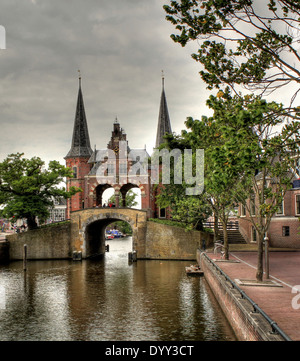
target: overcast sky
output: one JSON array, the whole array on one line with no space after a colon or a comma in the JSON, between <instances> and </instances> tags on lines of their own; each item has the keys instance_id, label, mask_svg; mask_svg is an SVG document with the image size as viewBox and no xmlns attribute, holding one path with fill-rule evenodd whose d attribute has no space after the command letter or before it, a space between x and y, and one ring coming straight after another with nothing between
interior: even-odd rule
<instances>
[{"instance_id":1,"label":"overcast sky","mask_svg":"<svg viewBox=\"0 0 300 361\"><path fill-rule=\"evenodd\" d=\"M188 116L198 118L210 112L206 105L206 100L210 94L199 75L200 67L191 57L191 53L196 51L198 45L196 41L184 48L170 40L170 34L176 30L165 18L163 6L169 0L1 0L0 24L6 28L6 50L0 50L0 159L3 160L9 153L24 152L26 157L39 156L47 162L53 158L65 165L64 156L70 151L78 88L78 68L82 76L82 87L92 149L96 145L97 149L105 148L110 138L115 117L126 131L130 148L146 148L150 154L155 143L161 88L161 69L165 74L165 88L173 132L180 133ZM279 96L290 96L289 92L281 92Z\"/></svg>"},{"instance_id":2,"label":"overcast sky","mask_svg":"<svg viewBox=\"0 0 300 361\"><path fill-rule=\"evenodd\" d=\"M187 116L198 118L209 111L205 104L209 94L199 75L199 66L190 56L193 50L190 46L184 48L170 40L170 35L174 30L173 26L165 20L164 1L158 0L1 0L0 24L6 28L6 49L0 51L0 132L1 136L0 151L1 161L10 153L24 152L26 157L38 156L47 162L53 158L65 165L64 156L70 151L78 88L78 68L82 77L82 88L92 148L105 148L110 139L113 123L117 115L120 125L126 130L130 148L143 148L145 144L150 154L155 143L161 88L161 70L164 70L166 94L173 131L179 133L183 127Z\"/></svg>"}]
</instances>

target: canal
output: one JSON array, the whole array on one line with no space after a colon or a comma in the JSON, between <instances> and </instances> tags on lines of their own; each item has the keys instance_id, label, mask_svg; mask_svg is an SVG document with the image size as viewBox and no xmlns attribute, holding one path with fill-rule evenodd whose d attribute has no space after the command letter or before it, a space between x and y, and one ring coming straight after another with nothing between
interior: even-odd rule
<instances>
[{"instance_id":1,"label":"canal","mask_svg":"<svg viewBox=\"0 0 300 361\"><path fill-rule=\"evenodd\" d=\"M85 260L81 262L65 261L29 261L27 271L24 273L22 261L0 266L0 341L38 340L49 341L55 340L118 341L222 341L236 340L233 332L204 278L188 277L185 273L185 266L192 264L185 261L140 261L128 264L128 254L131 250L132 239L128 238L109 240L109 250L101 261Z\"/></svg>"}]
</instances>

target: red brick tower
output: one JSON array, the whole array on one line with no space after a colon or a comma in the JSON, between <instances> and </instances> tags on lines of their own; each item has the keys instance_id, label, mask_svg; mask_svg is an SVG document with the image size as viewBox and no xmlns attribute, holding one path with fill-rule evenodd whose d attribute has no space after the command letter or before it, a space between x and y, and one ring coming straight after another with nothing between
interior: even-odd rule
<instances>
[{"instance_id":1,"label":"red brick tower","mask_svg":"<svg viewBox=\"0 0 300 361\"><path fill-rule=\"evenodd\" d=\"M72 169L73 171L74 178L67 179L67 190L72 186L79 187L84 191L78 193L68 200L67 205L67 218L70 218L70 212L85 208L85 199L84 195L85 185L85 176L89 173L91 166L88 162L92 153L93 153L91 148L86 118L81 86L81 77L79 77L79 87L76 111L74 125L72 142L70 150L64 159L66 160L66 166Z\"/></svg>"}]
</instances>

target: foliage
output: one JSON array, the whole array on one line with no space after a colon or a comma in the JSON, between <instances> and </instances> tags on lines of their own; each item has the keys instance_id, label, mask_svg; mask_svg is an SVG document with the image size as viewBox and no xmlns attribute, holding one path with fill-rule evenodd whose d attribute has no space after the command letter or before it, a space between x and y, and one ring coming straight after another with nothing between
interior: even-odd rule
<instances>
[{"instance_id":1,"label":"foliage","mask_svg":"<svg viewBox=\"0 0 300 361\"><path fill-rule=\"evenodd\" d=\"M157 197L157 202L162 208L164 204L167 206L171 207L172 219L176 222L182 225L187 230L203 230L203 222L208 218L211 213L210 209L206 201L203 197L193 196L184 196L184 192L181 197L176 198L172 198L168 197L168 202L166 202L166 194L163 190ZM169 189L169 186L166 186L166 189Z\"/></svg>"},{"instance_id":2,"label":"foliage","mask_svg":"<svg viewBox=\"0 0 300 361\"><path fill-rule=\"evenodd\" d=\"M132 229L129 223L128 223L124 221L116 221L110 225L110 228L115 229L117 229L124 234L128 235L132 235Z\"/></svg>"},{"instance_id":3,"label":"foliage","mask_svg":"<svg viewBox=\"0 0 300 361\"><path fill-rule=\"evenodd\" d=\"M4 217L27 218L28 228L32 229L37 227L36 218L37 216L41 222L49 216L49 210L53 205L54 200L62 197L69 198L76 193L82 191L79 188L71 187L69 191L59 187L66 177L72 177L72 170L63 166L58 161L50 161L47 170L44 162L38 157L34 157L30 159L23 158L23 153L16 154L10 154L4 161L0 163L0 202L4 207L2 212Z\"/></svg>"},{"instance_id":4,"label":"foliage","mask_svg":"<svg viewBox=\"0 0 300 361\"><path fill-rule=\"evenodd\" d=\"M267 102L258 96L231 96L229 88L221 95L211 96L207 102L208 106L213 110L213 116L209 117L202 116L201 120L187 119L186 124L187 130L183 130L180 136L170 135L166 137L166 147L176 146L187 147L192 149L205 148L205 192L197 199L210 207L211 211L219 218L223 225L225 253L228 258L228 246L226 228L230 212L236 204L242 204L248 209L249 219L258 233L258 260L257 279L262 280L262 248L264 236L268 230L272 216L276 213L286 191L290 188L299 152L299 137L300 123L293 120L286 122L280 116L283 106L274 102ZM184 198L184 185L171 184L170 186L165 186L159 199L160 204L165 205L167 201L181 220L189 216L188 203L193 204L192 198ZM255 198L255 212L251 211L253 207L253 202L248 203L253 194Z\"/></svg>"},{"instance_id":5,"label":"foliage","mask_svg":"<svg viewBox=\"0 0 300 361\"><path fill-rule=\"evenodd\" d=\"M211 96L208 102L214 113L215 124L209 119L197 123L190 119L190 128L199 127L198 132L190 136L191 141L200 134L199 129L211 129L209 140L213 142L213 146L208 145L206 158L210 160L212 167L206 174L206 189L210 194L215 188L222 189L226 194L226 188L239 174L243 182L234 186L235 198L247 208L252 223L259 235L258 254L257 279L261 280L263 275L262 262L263 238L267 231L272 217L276 212L286 191L290 187L296 160L299 152L299 124L291 119L299 120L300 112L295 100L300 90L299 46L300 36L300 1L270 0L262 3L258 0L185 0L175 1L171 0L169 5L164 6L169 21L175 26L179 34L170 36L174 41L184 46L190 41L197 41L199 45L198 52L191 56L205 68L200 73L203 80L207 83L208 89L218 88L217 97ZM261 97L290 84L295 84L295 91L291 94L289 104L284 105L273 102L268 103ZM251 91L250 95L243 96L238 91L239 85ZM235 92L233 98L229 92L230 87ZM253 197L252 202L246 200Z\"/></svg>"},{"instance_id":6,"label":"foliage","mask_svg":"<svg viewBox=\"0 0 300 361\"><path fill-rule=\"evenodd\" d=\"M258 255L257 280L261 281L263 276L263 242L269 228L271 219L277 211L287 190L291 187L292 180L295 176L295 168L299 157L300 123L292 120L286 122L275 113L280 114L282 106L274 102L269 103L259 97L249 96L237 96L231 97L228 93L221 97L210 97L209 103L223 127L220 134L224 141L221 154L216 153L214 166L219 163L220 168L228 177L240 174L242 181L237 183L235 187L235 203L242 203L247 210L249 218L258 235Z\"/></svg>"},{"instance_id":7,"label":"foliage","mask_svg":"<svg viewBox=\"0 0 300 361\"><path fill-rule=\"evenodd\" d=\"M196 196L190 195L186 196L186 191L192 186L186 182L184 175L185 161L184 157L179 158L179 161L175 161L173 157L170 156L170 168L169 166L170 177L167 182L162 182L165 184L157 186L157 191L156 202L160 208L165 208L170 207L173 220L180 223L188 230L196 229L197 230L203 230L203 223L209 216L211 212L206 200L201 194ZM165 149L169 150L171 155L172 149L183 151L190 148L188 145L188 140L181 136L177 136L174 134L169 134L165 136L166 143L161 145L160 150ZM193 153L192 164L194 174L196 165L195 157L195 153ZM160 176L160 181L162 181L164 169L162 165ZM177 182L176 179L181 179L181 182Z\"/></svg>"},{"instance_id":8,"label":"foliage","mask_svg":"<svg viewBox=\"0 0 300 361\"><path fill-rule=\"evenodd\" d=\"M138 204L137 199L136 201L137 194L135 193L130 189L126 194L125 198L126 206L126 207L131 208L137 206ZM114 194L109 198L108 203L108 204L110 203L115 204L115 199L116 201L115 194Z\"/></svg>"},{"instance_id":9,"label":"foliage","mask_svg":"<svg viewBox=\"0 0 300 361\"><path fill-rule=\"evenodd\" d=\"M299 1L276 0L267 0L263 2L256 0L182 0L178 1L170 1L170 5L165 5L164 8L167 14L166 18L175 26L178 33L170 35L174 41L185 47L188 42L196 40L200 45L197 53L192 54L193 59L202 64L204 70L200 71L201 77L208 85L208 89L219 88L223 85L229 85L237 94L236 87L240 85L251 91L258 91L260 95L268 94L280 88L290 84L295 84L295 92L291 96L290 104L285 110L289 115L299 119L299 108L293 104L300 89L299 45L300 39L300 6Z\"/></svg>"},{"instance_id":10,"label":"foliage","mask_svg":"<svg viewBox=\"0 0 300 361\"><path fill-rule=\"evenodd\" d=\"M236 146L230 145L226 133L228 129L224 121L224 114L218 113L217 108L219 100L217 97L211 97L208 103L211 108L214 109L214 116L210 117L203 116L200 121L188 118L185 124L188 129L181 132L181 136L171 135L167 136L165 146L169 148L178 147L179 149L188 148L192 149L194 153L198 149L205 148L204 159L204 193L195 197L184 197L187 184L178 185L172 184L165 186L158 198L158 203L162 206L168 204L172 209L172 215L174 219L179 220L186 223L189 228L195 228L198 223L201 224L207 217L213 213L222 222L224 231L224 238L225 254L226 260L229 256L228 239L226 230L229 217L236 203L236 191L238 184L244 180L248 175L240 165L238 161L233 159L236 151L241 149L241 141L245 142L248 140L243 137L243 124L238 124L235 120L234 138L236 142Z\"/></svg>"},{"instance_id":11,"label":"foliage","mask_svg":"<svg viewBox=\"0 0 300 361\"><path fill-rule=\"evenodd\" d=\"M40 226L39 228L59 227L63 225L70 224L70 221L68 220L64 221L55 222L46 224Z\"/></svg>"}]
</instances>

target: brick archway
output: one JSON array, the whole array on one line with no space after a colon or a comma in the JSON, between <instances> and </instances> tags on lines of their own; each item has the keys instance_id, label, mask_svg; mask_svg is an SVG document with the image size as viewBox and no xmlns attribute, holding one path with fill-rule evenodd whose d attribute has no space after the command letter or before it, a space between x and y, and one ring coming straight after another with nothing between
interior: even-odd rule
<instances>
[{"instance_id":1,"label":"brick archway","mask_svg":"<svg viewBox=\"0 0 300 361\"><path fill-rule=\"evenodd\" d=\"M126 205L125 201L127 192L128 192L133 189L139 189L140 191L140 197L142 198L146 196L145 190L143 186L144 185L139 185L132 183L127 183L118 188L119 194L119 205L122 207L126 207Z\"/></svg>"}]
</instances>

